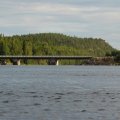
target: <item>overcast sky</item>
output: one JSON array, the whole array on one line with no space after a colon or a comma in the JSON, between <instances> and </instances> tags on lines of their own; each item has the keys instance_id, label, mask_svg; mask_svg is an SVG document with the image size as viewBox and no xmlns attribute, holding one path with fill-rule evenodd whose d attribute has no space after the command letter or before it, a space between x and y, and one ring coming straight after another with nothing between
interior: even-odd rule
<instances>
[{"instance_id":1,"label":"overcast sky","mask_svg":"<svg viewBox=\"0 0 120 120\"><path fill-rule=\"evenodd\" d=\"M62 33L73 36L84 37L102 38L104 39L108 42L114 47L120 49L120 0L0 0L0 33L7 35L21 34L49 32L60 33Z\"/></svg>"}]
</instances>

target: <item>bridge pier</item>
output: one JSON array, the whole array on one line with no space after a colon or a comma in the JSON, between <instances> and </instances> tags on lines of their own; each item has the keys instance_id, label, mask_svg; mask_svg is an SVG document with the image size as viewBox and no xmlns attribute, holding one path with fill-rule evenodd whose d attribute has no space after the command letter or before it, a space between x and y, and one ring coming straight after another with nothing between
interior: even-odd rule
<instances>
[{"instance_id":1,"label":"bridge pier","mask_svg":"<svg viewBox=\"0 0 120 120\"><path fill-rule=\"evenodd\" d=\"M20 59L12 59L11 61L13 64L14 65L20 65Z\"/></svg>"},{"instance_id":2,"label":"bridge pier","mask_svg":"<svg viewBox=\"0 0 120 120\"><path fill-rule=\"evenodd\" d=\"M58 67L59 63L58 59L49 59L48 61L48 65L57 65Z\"/></svg>"},{"instance_id":3,"label":"bridge pier","mask_svg":"<svg viewBox=\"0 0 120 120\"><path fill-rule=\"evenodd\" d=\"M5 59L2 59L1 61L1 65L6 65L7 63Z\"/></svg>"}]
</instances>

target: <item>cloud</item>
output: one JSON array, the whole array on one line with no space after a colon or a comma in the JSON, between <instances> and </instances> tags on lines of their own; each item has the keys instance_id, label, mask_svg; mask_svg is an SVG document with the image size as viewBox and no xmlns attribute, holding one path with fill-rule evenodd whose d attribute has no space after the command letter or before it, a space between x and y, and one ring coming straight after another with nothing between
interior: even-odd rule
<instances>
[{"instance_id":1,"label":"cloud","mask_svg":"<svg viewBox=\"0 0 120 120\"><path fill-rule=\"evenodd\" d=\"M120 44L118 42L120 38L119 34L120 30L119 31L120 25L120 10L119 6L120 2L119 0L105 0L103 1L97 0L49 0L51 1L45 0L6 0L5 1L1 1L0 8L0 31L6 34L19 34L41 32L58 32L67 34L80 36L85 37L100 37L104 38L111 44L118 47L118 43L120 47Z\"/></svg>"}]
</instances>

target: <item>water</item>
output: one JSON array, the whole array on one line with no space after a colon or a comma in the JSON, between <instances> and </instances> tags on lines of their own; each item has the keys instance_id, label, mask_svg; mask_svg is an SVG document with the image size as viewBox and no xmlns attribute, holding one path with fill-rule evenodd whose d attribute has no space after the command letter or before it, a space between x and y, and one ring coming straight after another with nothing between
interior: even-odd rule
<instances>
[{"instance_id":1,"label":"water","mask_svg":"<svg viewBox=\"0 0 120 120\"><path fill-rule=\"evenodd\" d=\"M116 66L58 66L0 66L0 120L120 120L120 67Z\"/></svg>"}]
</instances>

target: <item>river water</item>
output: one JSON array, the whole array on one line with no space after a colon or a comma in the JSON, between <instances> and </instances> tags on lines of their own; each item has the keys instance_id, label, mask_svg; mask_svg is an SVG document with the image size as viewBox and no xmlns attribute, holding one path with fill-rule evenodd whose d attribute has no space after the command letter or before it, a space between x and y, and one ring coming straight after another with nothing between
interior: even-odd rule
<instances>
[{"instance_id":1,"label":"river water","mask_svg":"<svg viewBox=\"0 0 120 120\"><path fill-rule=\"evenodd\" d=\"M116 66L14 66L0 66L0 120L120 120L120 67Z\"/></svg>"}]
</instances>

